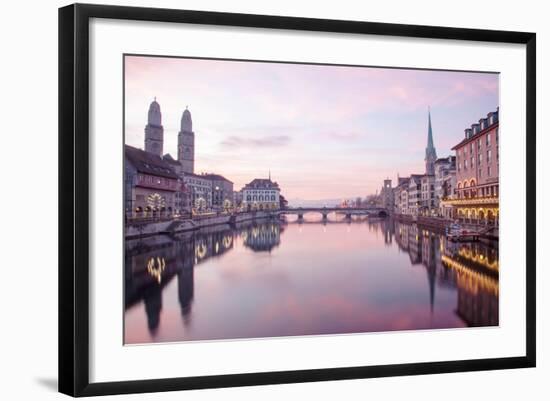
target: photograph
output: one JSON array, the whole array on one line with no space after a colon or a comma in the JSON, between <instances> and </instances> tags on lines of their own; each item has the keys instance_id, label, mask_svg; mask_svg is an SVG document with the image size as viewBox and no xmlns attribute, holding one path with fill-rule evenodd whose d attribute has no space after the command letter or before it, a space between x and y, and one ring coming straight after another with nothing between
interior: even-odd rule
<instances>
[{"instance_id":1,"label":"photograph","mask_svg":"<svg viewBox=\"0 0 550 401\"><path fill-rule=\"evenodd\" d=\"M342 335L419 330L462 330L499 327L499 71L469 71L304 63L277 61L200 58L143 54L123 54L124 227L124 322L124 345L196 341L216 341L298 336ZM113 129L113 142L120 135Z\"/></svg>"}]
</instances>

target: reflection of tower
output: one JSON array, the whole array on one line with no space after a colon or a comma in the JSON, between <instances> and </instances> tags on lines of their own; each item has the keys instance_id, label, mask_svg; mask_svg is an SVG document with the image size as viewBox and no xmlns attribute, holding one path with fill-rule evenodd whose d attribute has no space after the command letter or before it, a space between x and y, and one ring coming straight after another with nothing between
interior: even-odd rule
<instances>
[{"instance_id":1,"label":"reflection of tower","mask_svg":"<svg viewBox=\"0 0 550 401\"><path fill-rule=\"evenodd\" d=\"M186 106L186 108L182 114L180 131L178 135L178 160L182 166L183 173L194 173L194 156L195 152L194 143L194 133L192 130L192 123L191 114Z\"/></svg>"},{"instance_id":2,"label":"reflection of tower","mask_svg":"<svg viewBox=\"0 0 550 401\"><path fill-rule=\"evenodd\" d=\"M393 222L388 219L382 221L382 228L384 232L384 240L385 244L389 245L393 243L393 234L392 230L393 226Z\"/></svg>"},{"instance_id":3,"label":"reflection of tower","mask_svg":"<svg viewBox=\"0 0 550 401\"><path fill-rule=\"evenodd\" d=\"M428 279L430 298L430 310L433 315L435 294L436 272L435 245L435 236L430 233L426 231L423 237L423 249L422 254L423 262L427 269Z\"/></svg>"},{"instance_id":4,"label":"reflection of tower","mask_svg":"<svg viewBox=\"0 0 550 401\"><path fill-rule=\"evenodd\" d=\"M161 122L162 118L160 109L160 105L156 102L156 98L150 105L148 113L148 123L145 128L145 151L155 154L162 157L163 151L163 127Z\"/></svg>"},{"instance_id":5,"label":"reflection of tower","mask_svg":"<svg viewBox=\"0 0 550 401\"><path fill-rule=\"evenodd\" d=\"M152 335L156 335L160 321L160 314L162 307L162 295L161 297L162 290L160 285L154 285L147 289L147 291L144 295L144 299L145 309L147 317L148 325L149 330Z\"/></svg>"},{"instance_id":6,"label":"reflection of tower","mask_svg":"<svg viewBox=\"0 0 550 401\"><path fill-rule=\"evenodd\" d=\"M192 264L189 266L185 266L178 274L178 296L181 309L181 313L184 320L184 324L189 324L191 316L191 309L194 293L194 268ZM193 258L188 258L191 260Z\"/></svg>"},{"instance_id":7,"label":"reflection of tower","mask_svg":"<svg viewBox=\"0 0 550 401\"><path fill-rule=\"evenodd\" d=\"M428 135L427 146L425 152L425 163L426 169L425 174L430 175L435 175L435 167L434 165L437 158L436 152L433 141L433 137L431 121L431 114L429 110L428 123Z\"/></svg>"}]
</instances>

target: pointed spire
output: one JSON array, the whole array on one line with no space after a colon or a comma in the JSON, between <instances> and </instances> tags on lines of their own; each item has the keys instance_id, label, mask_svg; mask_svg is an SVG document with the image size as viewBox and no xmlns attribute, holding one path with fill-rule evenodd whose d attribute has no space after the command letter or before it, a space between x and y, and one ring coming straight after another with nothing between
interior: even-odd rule
<instances>
[{"instance_id":1,"label":"pointed spire","mask_svg":"<svg viewBox=\"0 0 550 401\"><path fill-rule=\"evenodd\" d=\"M435 171L434 168L434 164L437 158L436 151L434 145L432 128L431 119L431 111L429 106L428 111L428 135L427 144L425 152L426 174L433 175Z\"/></svg>"},{"instance_id":2,"label":"pointed spire","mask_svg":"<svg viewBox=\"0 0 550 401\"><path fill-rule=\"evenodd\" d=\"M428 141L427 148L430 149L434 148L433 141L433 137L431 119L431 113L430 106L428 106L428 130Z\"/></svg>"}]
</instances>

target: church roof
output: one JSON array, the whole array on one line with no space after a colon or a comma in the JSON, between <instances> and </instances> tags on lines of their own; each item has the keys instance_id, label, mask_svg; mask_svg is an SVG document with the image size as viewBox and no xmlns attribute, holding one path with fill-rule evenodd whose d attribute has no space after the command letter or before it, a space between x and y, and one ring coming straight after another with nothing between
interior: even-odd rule
<instances>
[{"instance_id":1,"label":"church roof","mask_svg":"<svg viewBox=\"0 0 550 401\"><path fill-rule=\"evenodd\" d=\"M177 179L178 177L170 165L170 164L157 155L125 144L125 159L132 164L136 169L139 172L162 177Z\"/></svg>"},{"instance_id":2,"label":"church roof","mask_svg":"<svg viewBox=\"0 0 550 401\"><path fill-rule=\"evenodd\" d=\"M256 178L249 183L245 185L246 186L242 189L279 189L279 185L275 182L274 182L269 179L262 179Z\"/></svg>"}]
</instances>

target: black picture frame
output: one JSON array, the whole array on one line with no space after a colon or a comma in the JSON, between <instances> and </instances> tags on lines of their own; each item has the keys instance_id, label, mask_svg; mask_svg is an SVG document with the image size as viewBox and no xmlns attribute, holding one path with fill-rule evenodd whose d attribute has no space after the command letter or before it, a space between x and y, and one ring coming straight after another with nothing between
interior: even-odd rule
<instances>
[{"instance_id":1,"label":"black picture frame","mask_svg":"<svg viewBox=\"0 0 550 401\"><path fill-rule=\"evenodd\" d=\"M241 386L410 375L534 367L536 363L536 313L535 309L536 251L535 148L536 134L536 34L532 33L349 21L164 9L77 4L59 8L59 291L59 391L72 396L83 396ZM514 357L389 365L269 372L114 382L90 383L89 376L89 192L89 134L88 130L89 118L89 23L91 18L150 21L212 25L394 36L524 44L526 48L526 131L527 135L526 248L526 355Z\"/></svg>"}]
</instances>

